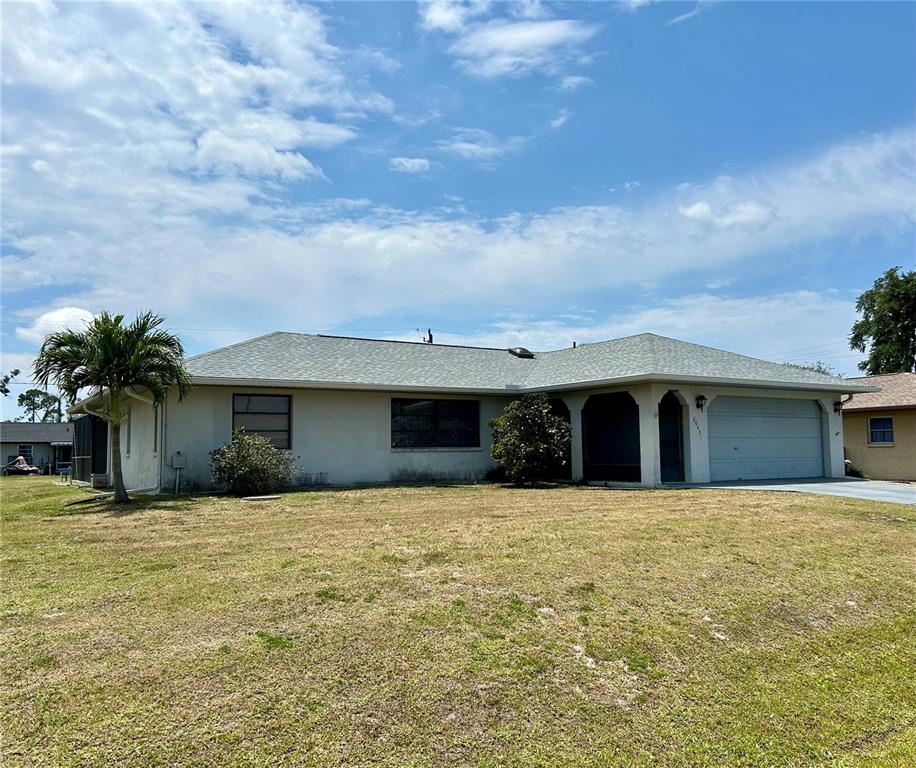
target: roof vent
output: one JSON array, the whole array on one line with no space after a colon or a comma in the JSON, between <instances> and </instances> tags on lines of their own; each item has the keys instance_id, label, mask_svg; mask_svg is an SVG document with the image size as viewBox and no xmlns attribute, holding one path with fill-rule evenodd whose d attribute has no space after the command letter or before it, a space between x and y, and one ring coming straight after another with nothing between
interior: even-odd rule
<instances>
[{"instance_id":1,"label":"roof vent","mask_svg":"<svg viewBox=\"0 0 916 768\"><path fill-rule=\"evenodd\" d=\"M515 347L513 348L509 348L508 352L513 355L520 358L527 358L529 359L534 358L534 354L526 348L522 347Z\"/></svg>"}]
</instances>

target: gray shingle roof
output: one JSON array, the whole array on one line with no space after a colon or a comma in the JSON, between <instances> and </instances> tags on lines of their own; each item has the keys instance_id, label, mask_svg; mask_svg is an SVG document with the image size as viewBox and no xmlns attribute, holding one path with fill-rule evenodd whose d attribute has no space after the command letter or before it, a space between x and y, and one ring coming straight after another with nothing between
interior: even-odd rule
<instances>
[{"instance_id":1,"label":"gray shingle roof","mask_svg":"<svg viewBox=\"0 0 916 768\"><path fill-rule=\"evenodd\" d=\"M190 358L185 362L193 378L201 382L238 381L294 383L362 388L451 390L485 392L508 392L581 387L591 383L641 377L668 380L703 379L753 383L760 382L779 383L794 387L840 391L864 391L866 387L835 377L647 333L620 339L536 354L533 359L518 358L504 349L469 347L276 332Z\"/></svg>"},{"instance_id":2,"label":"gray shingle roof","mask_svg":"<svg viewBox=\"0 0 916 768\"><path fill-rule=\"evenodd\" d=\"M0 427L0 442L7 443L20 443L27 444L61 442L72 442L72 423L42 423L20 422L1 422Z\"/></svg>"}]
</instances>

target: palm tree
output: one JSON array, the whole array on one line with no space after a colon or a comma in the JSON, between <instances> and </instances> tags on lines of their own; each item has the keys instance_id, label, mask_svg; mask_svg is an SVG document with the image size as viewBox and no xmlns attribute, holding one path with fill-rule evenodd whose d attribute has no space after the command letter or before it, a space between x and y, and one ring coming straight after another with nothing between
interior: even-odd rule
<instances>
[{"instance_id":1,"label":"palm tree","mask_svg":"<svg viewBox=\"0 0 916 768\"><path fill-rule=\"evenodd\" d=\"M81 390L87 390L103 402L96 413L111 424L112 464L115 503L130 501L123 480L120 447L121 422L126 417L129 388L142 387L150 391L154 404L159 404L166 398L169 388L176 387L180 401L190 393L190 378L183 364L184 349L178 337L160 328L165 318L150 312L139 314L133 323L123 324L124 316L103 312L91 321L83 331L63 330L46 336L33 366L35 381L46 387L50 381L73 403Z\"/></svg>"}]
</instances>

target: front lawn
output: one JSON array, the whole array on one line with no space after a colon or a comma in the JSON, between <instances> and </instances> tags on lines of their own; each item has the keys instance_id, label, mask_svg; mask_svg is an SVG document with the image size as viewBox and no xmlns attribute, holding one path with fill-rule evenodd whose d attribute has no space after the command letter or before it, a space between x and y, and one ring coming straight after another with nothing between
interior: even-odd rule
<instances>
[{"instance_id":1,"label":"front lawn","mask_svg":"<svg viewBox=\"0 0 916 768\"><path fill-rule=\"evenodd\" d=\"M615 491L572 487L524 490L485 486L381 488L295 493L261 505L221 497L144 499L121 511L108 504L60 509L82 493L44 478L2 478L2 765L68 766L506 765L511 766L911 766L916 764L916 510L902 506L809 495L717 490Z\"/></svg>"}]
</instances>

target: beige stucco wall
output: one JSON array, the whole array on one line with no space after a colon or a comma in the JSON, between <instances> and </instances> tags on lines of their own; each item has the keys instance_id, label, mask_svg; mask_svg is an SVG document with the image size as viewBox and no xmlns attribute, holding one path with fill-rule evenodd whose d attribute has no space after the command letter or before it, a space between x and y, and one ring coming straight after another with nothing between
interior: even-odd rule
<instances>
[{"instance_id":1,"label":"beige stucco wall","mask_svg":"<svg viewBox=\"0 0 916 768\"><path fill-rule=\"evenodd\" d=\"M843 415L845 438L846 456L870 478L892 480L916 480L916 409L896 410L857 412L848 412ZM868 420L872 417L893 417L894 435L894 445L868 445Z\"/></svg>"},{"instance_id":2,"label":"beige stucco wall","mask_svg":"<svg viewBox=\"0 0 916 768\"><path fill-rule=\"evenodd\" d=\"M174 487L175 471L172 467L174 454L180 450L186 464L181 473L181 486L185 490L211 487L209 451L230 439L232 427L232 394L286 394L292 397L291 430L291 451L300 470L299 482L341 485L369 482L391 482L421 480L479 480L494 465L490 456L491 434L488 421L502 412L509 397L468 397L481 401L481 446L473 449L391 449L391 398L396 397L424 397L424 393L370 392L298 389L196 386L188 400L180 404L172 394L164 411L165 441L162 484L167 490Z\"/></svg>"}]
</instances>

